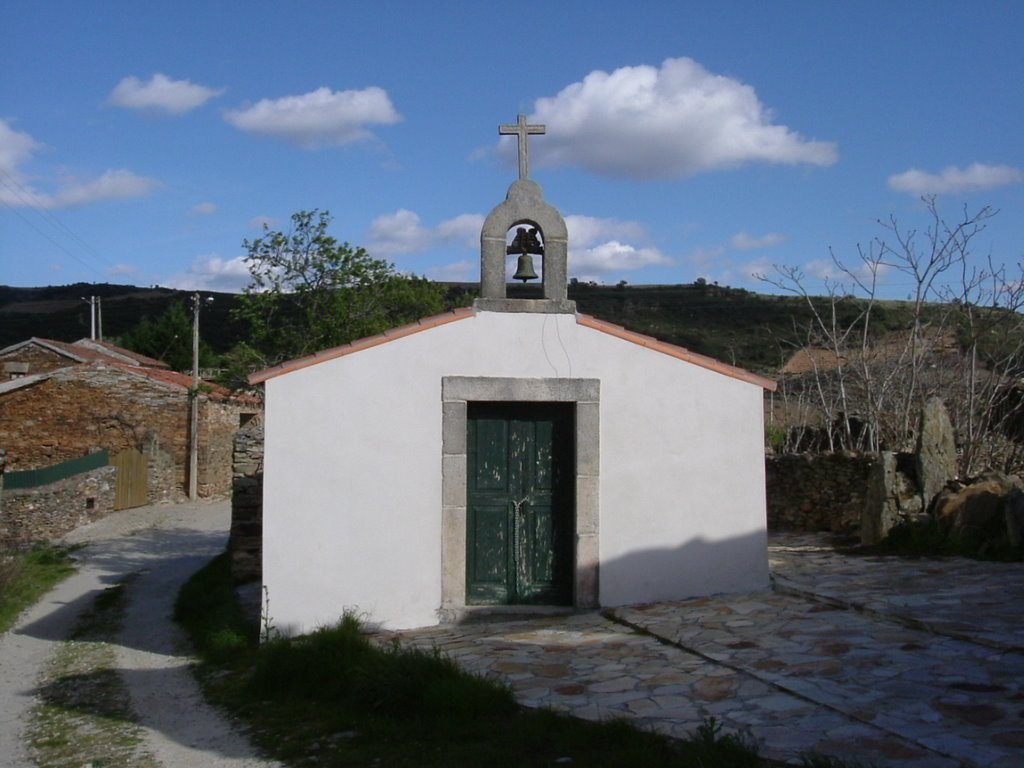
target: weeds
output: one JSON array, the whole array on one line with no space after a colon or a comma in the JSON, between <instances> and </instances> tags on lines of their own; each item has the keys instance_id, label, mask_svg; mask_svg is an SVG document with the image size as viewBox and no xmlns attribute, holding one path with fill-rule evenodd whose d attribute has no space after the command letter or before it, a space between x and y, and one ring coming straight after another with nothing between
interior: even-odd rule
<instances>
[{"instance_id":1,"label":"weeds","mask_svg":"<svg viewBox=\"0 0 1024 768\"><path fill-rule=\"evenodd\" d=\"M519 708L508 685L465 673L450 659L437 652L373 644L362 632L358 617L347 613L334 625L295 639L275 636L260 644L268 613L246 625L234 599L226 555L199 572L179 594L175 615L188 629L204 661L198 676L207 696L246 723L258 744L271 756L289 765L349 766L378 764L393 766L591 766L655 766L707 768L752 768L763 764L753 747L742 737L723 734L717 721L708 721L693 739L679 742L639 728L626 721L586 722L550 711ZM245 643L228 654L216 638L224 634Z\"/></svg>"},{"instance_id":2,"label":"weeds","mask_svg":"<svg viewBox=\"0 0 1024 768\"><path fill-rule=\"evenodd\" d=\"M24 610L31 606L53 587L73 573L75 569L70 556L71 549L42 546L24 553L0 553L0 633L10 629Z\"/></svg>"},{"instance_id":3,"label":"weeds","mask_svg":"<svg viewBox=\"0 0 1024 768\"><path fill-rule=\"evenodd\" d=\"M235 598L230 573L230 560L224 555L213 561L185 584L177 597L174 608L174 619L183 625L190 635L200 655L208 662L215 665L245 664L256 643L258 628L246 619Z\"/></svg>"}]
</instances>

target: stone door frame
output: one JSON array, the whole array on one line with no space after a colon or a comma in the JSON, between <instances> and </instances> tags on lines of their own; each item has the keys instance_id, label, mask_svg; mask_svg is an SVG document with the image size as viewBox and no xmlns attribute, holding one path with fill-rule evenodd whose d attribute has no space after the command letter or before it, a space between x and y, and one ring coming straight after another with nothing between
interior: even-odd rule
<instances>
[{"instance_id":1,"label":"stone door frame","mask_svg":"<svg viewBox=\"0 0 1024 768\"><path fill-rule=\"evenodd\" d=\"M598 607L600 418L600 380L594 379L462 377L442 377L442 594L441 619L450 620L466 609L466 545L467 469L467 403L472 402L555 402L575 404L576 497L572 604L577 610Z\"/></svg>"}]
</instances>

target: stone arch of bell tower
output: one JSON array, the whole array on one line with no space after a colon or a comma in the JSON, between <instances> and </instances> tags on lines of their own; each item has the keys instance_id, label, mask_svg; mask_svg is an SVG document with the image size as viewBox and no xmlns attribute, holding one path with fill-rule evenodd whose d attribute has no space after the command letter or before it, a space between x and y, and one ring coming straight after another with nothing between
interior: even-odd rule
<instances>
[{"instance_id":1,"label":"stone arch of bell tower","mask_svg":"<svg viewBox=\"0 0 1024 768\"><path fill-rule=\"evenodd\" d=\"M540 185L529 179L518 179L509 189L505 201L492 210L485 220L481 234L481 299L477 303L478 308L495 311L575 312L575 302L567 301L567 228L563 217L556 208L545 201ZM544 247L542 259L543 271L543 299L508 299L506 285L507 232L518 224L537 227Z\"/></svg>"}]
</instances>

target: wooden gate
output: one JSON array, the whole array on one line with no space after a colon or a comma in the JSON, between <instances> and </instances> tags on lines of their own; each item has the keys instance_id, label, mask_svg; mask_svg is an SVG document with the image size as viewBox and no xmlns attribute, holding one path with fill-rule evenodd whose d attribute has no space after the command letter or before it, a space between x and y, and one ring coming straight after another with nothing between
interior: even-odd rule
<instances>
[{"instance_id":1,"label":"wooden gate","mask_svg":"<svg viewBox=\"0 0 1024 768\"><path fill-rule=\"evenodd\" d=\"M109 463L117 468L115 499L114 509L119 510L141 506L147 504L148 478L148 463L145 456L140 451L133 449L125 449L113 457Z\"/></svg>"}]
</instances>

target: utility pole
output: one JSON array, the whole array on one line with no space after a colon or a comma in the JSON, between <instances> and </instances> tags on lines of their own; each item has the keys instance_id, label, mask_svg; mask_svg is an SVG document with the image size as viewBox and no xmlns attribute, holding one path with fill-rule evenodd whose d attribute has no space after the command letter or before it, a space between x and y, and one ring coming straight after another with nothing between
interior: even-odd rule
<instances>
[{"instance_id":1,"label":"utility pole","mask_svg":"<svg viewBox=\"0 0 1024 768\"><path fill-rule=\"evenodd\" d=\"M97 339L102 342L103 338L102 313L102 297L97 296L95 299L97 311L96 310L97 318Z\"/></svg>"},{"instance_id":2,"label":"utility pole","mask_svg":"<svg viewBox=\"0 0 1024 768\"><path fill-rule=\"evenodd\" d=\"M192 353L192 385L190 391L190 435L189 458L189 499L195 501L198 496L198 434L199 384L199 322L200 308L203 302L198 291L192 294L193 324ZM207 297L205 301L209 303L213 302L213 297Z\"/></svg>"},{"instance_id":3,"label":"utility pole","mask_svg":"<svg viewBox=\"0 0 1024 768\"><path fill-rule=\"evenodd\" d=\"M200 293L195 292L192 297L193 319L193 334L192 385L190 391L190 435L189 498L193 501L197 500L198 488L198 387L199 377L198 373L199 323Z\"/></svg>"},{"instance_id":4,"label":"utility pole","mask_svg":"<svg viewBox=\"0 0 1024 768\"><path fill-rule=\"evenodd\" d=\"M90 340L96 340L96 305L98 297L94 296L87 297L89 298L81 297L82 302L87 302L90 306Z\"/></svg>"}]
</instances>

